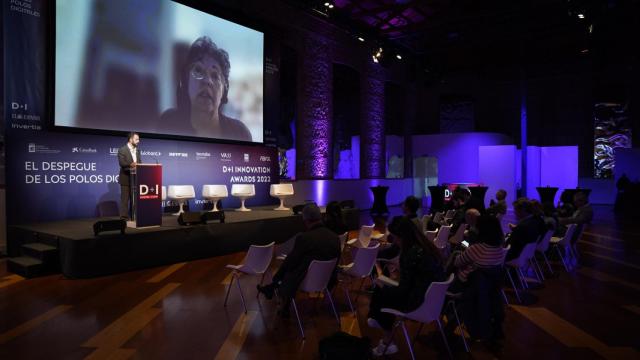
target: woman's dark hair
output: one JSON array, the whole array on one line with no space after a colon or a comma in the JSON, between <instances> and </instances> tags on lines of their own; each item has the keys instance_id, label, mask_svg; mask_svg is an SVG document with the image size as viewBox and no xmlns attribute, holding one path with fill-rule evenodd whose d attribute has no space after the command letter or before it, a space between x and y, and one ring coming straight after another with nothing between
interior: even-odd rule
<instances>
[{"instance_id":1,"label":"woman's dark hair","mask_svg":"<svg viewBox=\"0 0 640 360\"><path fill-rule=\"evenodd\" d=\"M337 218L342 219L342 210L338 201L332 201L327 204L325 213L328 217L333 218Z\"/></svg>"},{"instance_id":2,"label":"woman's dark hair","mask_svg":"<svg viewBox=\"0 0 640 360\"><path fill-rule=\"evenodd\" d=\"M177 103L179 111L184 115L190 116L190 111L191 105L188 90L188 82L192 65L196 62L210 56L219 64L223 74L224 82L224 90L220 105L226 104L228 100L229 79L230 67L229 55L225 50L220 48L207 36L202 36L195 40L190 48L182 69L180 75L179 83L177 91Z\"/></svg>"},{"instance_id":3,"label":"woman's dark hair","mask_svg":"<svg viewBox=\"0 0 640 360\"><path fill-rule=\"evenodd\" d=\"M407 196L404 202L404 206L413 214L417 213L418 209L419 209L420 205L419 199L418 199L414 196Z\"/></svg>"},{"instance_id":4,"label":"woman's dark hair","mask_svg":"<svg viewBox=\"0 0 640 360\"><path fill-rule=\"evenodd\" d=\"M388 227L389 232L400 239L401 249L408 249L416 245L421 247L427 255L429 255L441 261L441 256L439 250L432 241L428 241L426 237L413 221L403 216L395 216L392 220Z\"/></svg>"},{"instance_id":5,"label":"woman's dark hair","mask_svg":"<svg viewBox=\"0 0 640 360\"><path fill-rule=\"evenodd\" d=\"M500 221L496 217L487 215L483 215L478 218L476 226L478 231L478 242L487 244L487 245L496 247L502 245L504 241L504 235Z\"/></svg>"}]
</instances>

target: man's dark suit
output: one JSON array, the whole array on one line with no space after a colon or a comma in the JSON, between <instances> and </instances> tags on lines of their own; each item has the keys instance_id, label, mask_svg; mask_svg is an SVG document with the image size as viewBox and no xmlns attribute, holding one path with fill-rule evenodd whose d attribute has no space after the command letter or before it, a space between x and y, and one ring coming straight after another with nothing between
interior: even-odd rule
<instances>
[{"instance_id":1,"label":"man's dark suit","mask_svg":"<svg viewBox=\"0 0 640 360\"><path fill-rule=\"evenodd\" d=\"M541 233L542 227L540 220L538 217L532 215L525 218L514 228L508 240L508 242L511 246L506 258L507 261L518 257L527 244L536 242Z\"/></svg>"},{"instance_id":2,"label":"man's dark suit","mask_svg":"<svg viewBox=\"0 0 640 360\"><path fill-rule=\"evenodd\" d=\"M120 168L118 181L121 187L120 216L123 217L128 217L129 213L129 203L131 195L131 191L130 184L131 186L130 171L130 166L134 161L129 148L127 144L118 149L118 159ZM137 163L141 163L141 154L139 148L136 148Z\"/></svg>"},{"instance_id":3,"label":"man's dark suit","mask_svg":"<svg viewBox=\"0 0 640 360\"><path fill-rule=\"evenodd\" d=\"M320 224L313 227L308 231L301 234L296 238L294 246L292 250L287 256L278 271L274 276L273 283L281 282L278 288L280 295L284 298L292 298L295 294L299 285L303 280L309 265L314 260L324 261L339 258L340 254L340 244L338 236L332 231Z\"/></svg>"}]
</instances>

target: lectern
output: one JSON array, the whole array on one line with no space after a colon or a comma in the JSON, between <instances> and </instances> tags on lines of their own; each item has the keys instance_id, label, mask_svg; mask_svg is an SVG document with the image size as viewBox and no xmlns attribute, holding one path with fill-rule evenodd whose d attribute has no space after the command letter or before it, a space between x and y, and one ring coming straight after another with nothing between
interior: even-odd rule
<instances>
[{"instance_id":1,"label":"lectern","mask_svg":"<svg viewBox=\"0 0 640 360\"><path fill-rule=\"evenodd\" d=\"M162 164L138 164L135 169L131 169L131 176L132 184L131 188L132 194L132 220L127 222L127 227L139 228L160 226L162 222Z\"/></svg>"}]
</instances>

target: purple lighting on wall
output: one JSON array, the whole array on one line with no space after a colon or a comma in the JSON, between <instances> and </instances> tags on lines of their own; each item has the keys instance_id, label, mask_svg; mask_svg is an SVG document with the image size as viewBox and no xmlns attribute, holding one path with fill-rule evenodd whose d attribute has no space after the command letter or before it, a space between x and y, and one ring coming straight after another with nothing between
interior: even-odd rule
<instances>
[{"instance_id":1,"label":"purple lighting on wall","mask_svg":"<svg viewBox=\"0 0 640 360\"><path fill-rule=\"evenodd\" d=\"M297 129L297 135L298 179L326 179L332 177L332 152L331 148L332 128L331 120L332 108L332 72L331 47L329 41L319 37L309 36L305 38L302 60L300 95L300 110L299 125Z\"/></svg>"},{"instance_id":2,"label":"purple lighting on wall","mask_svg":"<svg viewBox=\"0 0 640 360\"><path fill-rule=\"evenodd\" d=\"M384 90L383 71L381 67L373 63L369 63L366 76L364 78L364 83L362 95L361 137L360 166L360 172L361 178L383 178L385 175L385 134L384 111Z\"/></svg>"}]
</instances>

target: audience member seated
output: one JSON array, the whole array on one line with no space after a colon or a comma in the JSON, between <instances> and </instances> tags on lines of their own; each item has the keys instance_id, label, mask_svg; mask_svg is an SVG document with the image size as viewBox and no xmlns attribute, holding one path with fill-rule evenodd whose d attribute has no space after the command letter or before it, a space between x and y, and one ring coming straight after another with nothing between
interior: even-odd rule
<instances>
[{"instance_id":1,"label":"audience member seated","mask_svg":"<svg viewBox=\"0 0 640 360\"><path fill-rule=\"evenodd\" d=\"M398 351L398 347L392 343L391 332L395 316L379 311L383 308L392 308L407 312L415 310L424 300L425 293L430 284L435 281L443 281L445 277L442 261L438 250L433 243L428 241L422 232L412 221L405 217L395 217L389 226L390 237L396 237L401 249L400 260L400 277L396 286L385 286L376 288L372 296L368 317L369 326L383 329L384 335L378 346L373 349L373 354L377 356L381 355L387 345L386 355L392 354Z\"/></svg>"},{"instance_id":2,"label":"audience member seated","mask_svg":"<svg viewBox=\"0 0 640 360\"><path fill-rule=\"evenodd\" d=\"M327 204L324 219L324 225L330 230L339 235L343 234L348 231L347 226L345 225L341 207L338 201L333 201Z\"/></svg>"},{"instance_id":3,"label":"audience member seated","mask_svg":"<svg viewBox=\"0 0 640 360\"><path fill-rule=\"evenodd\" d=\"M422 225L417 213L420 203L416 197L412 196L408 196L405 200L402 205L402 210L405 217L413 222L418 229L422 229ZM396 257L400 254L400 245L395 242L388 239L390 245L380 250L377 257L380 259L392 259Z\"/></svg>"},{"instance_id":4,"label":"audience member seated","mask_svg":"<svg viewBox=\"0 0 640 360\"><path fill-rule=\"evenodd\" d=\"M518 221L517 225L510 224L512 231L509 236L507 242L511 247L507 255L506 261L511 260L519 256L525 245L531 243L536 242L541 233L541 220L533 215L533 207L530 201L525 198L520 198L513 203L515 215Z\"/></svg>"},{"instance_id":5,"label":"audience member seated","mask_svg":"<svg viewBox=\"0 0 640 360\"><path fill-rule=\"evenodd\" d=\"M273 277L272 283L264 286L258 285L258 291L268 299L272 299L276 289L280 300L279 314L284 317L288 315L290 303L306 273L310 263L314 260L324 261L339 258L340 254L340 243L337 235L323 225L320 209L314 204L307 204L302 211L302 217L307 231L298 236L292 249L285 259L277 272ZM336 283L334 278L331 283Z\"/></svg>"},{"instance_id":6,"label":"audience member seated","mask_svg":"<svg viewBox=\"0 0 640 360\"><path fill-rule=\"evenodd\" d=\"M480 216L477 220L477 242L471 245L465 250L461 252L454 253L454 259L453 263L456 270L456 279L450 288L450 292L462 292L470 274L478 268L488 268L502 265L503 261L503 250L504 236L500 222L495 217L486 215Z\"/></svg>"},{"instance_id":7,"label":"audience member seated","mask_svg":"<svg viewBox=\"0 0 640 360\"><path fill-rule=\"evenodd\" d=\"M507 192L503 189L501 189L496 192L495 196L496 200L491 199L489 208L487 210L487 214L494 216L502 215L503 217L507 211L507 207L506 200Z\"/></svg>"},{"instance_id":8,"label":"audience member seated","mask_svg":"<svg viewBox=\"0 0 640 360\"><path fill-rule=\"evenodd\" d=\"M574 194L573 201L576 210L574 211L572 216L568 217L559 218L559 224L567 226L565 225L573 224L582 225L591 223L593 216L593 210L591 206L588 202L586 194L583 192L578 192Z\"/></svg>"},{"instance_id":9,"label":"audience member seated","mask_svg":"<svg viewBox=\"0 0 640 360\"><path fill-rule=\"evenodd\" d=\"M455 234L459 226L465 223L465 216L468 209L472 208L471 204L471 195L470 190L458 187L454 190L451 201L453 205L453 207L456 211L452 220L451 221L452 228L451 229L450 234Z\"/></svg>"},{"instance_id":10,"label":"audience member seated","mask_svg":"<svg viewBox=\"0 0 640 360\"><path fill-rule=\"evenodd\" d=\"M481 216L480 212L476 209L468 209L465 214L465 221L468 226L468 228L465 232L464 236L466 241L470 244L473 244L477 242L478 234L477 222L480 216Z\"/></svg>"},{"instance_id":11,"label":"audience member seated","mask_svg":"<svg viewBox=\"0 0 640 360\"><path fill-rule=\"evenodd\" d=\"M502 280L504 275L502 267L503 261L503 248L504 238L501 223L495 216L485 215L477 219L478 242L472 245L463 252L457 254L453 262L456 269L456 278L449 289L450 293L457 293L455 305L464 320L465 326L470 335L474 339L488 340L488 345L496 351L501 347L500 341L503 337L502 324L504 317L503 301L501 296ZM447 333L452 334L456 323L451 320L447 325ZM453 318L452 314L447 314L447 318Z\"/></svg>"}]
</instances>

